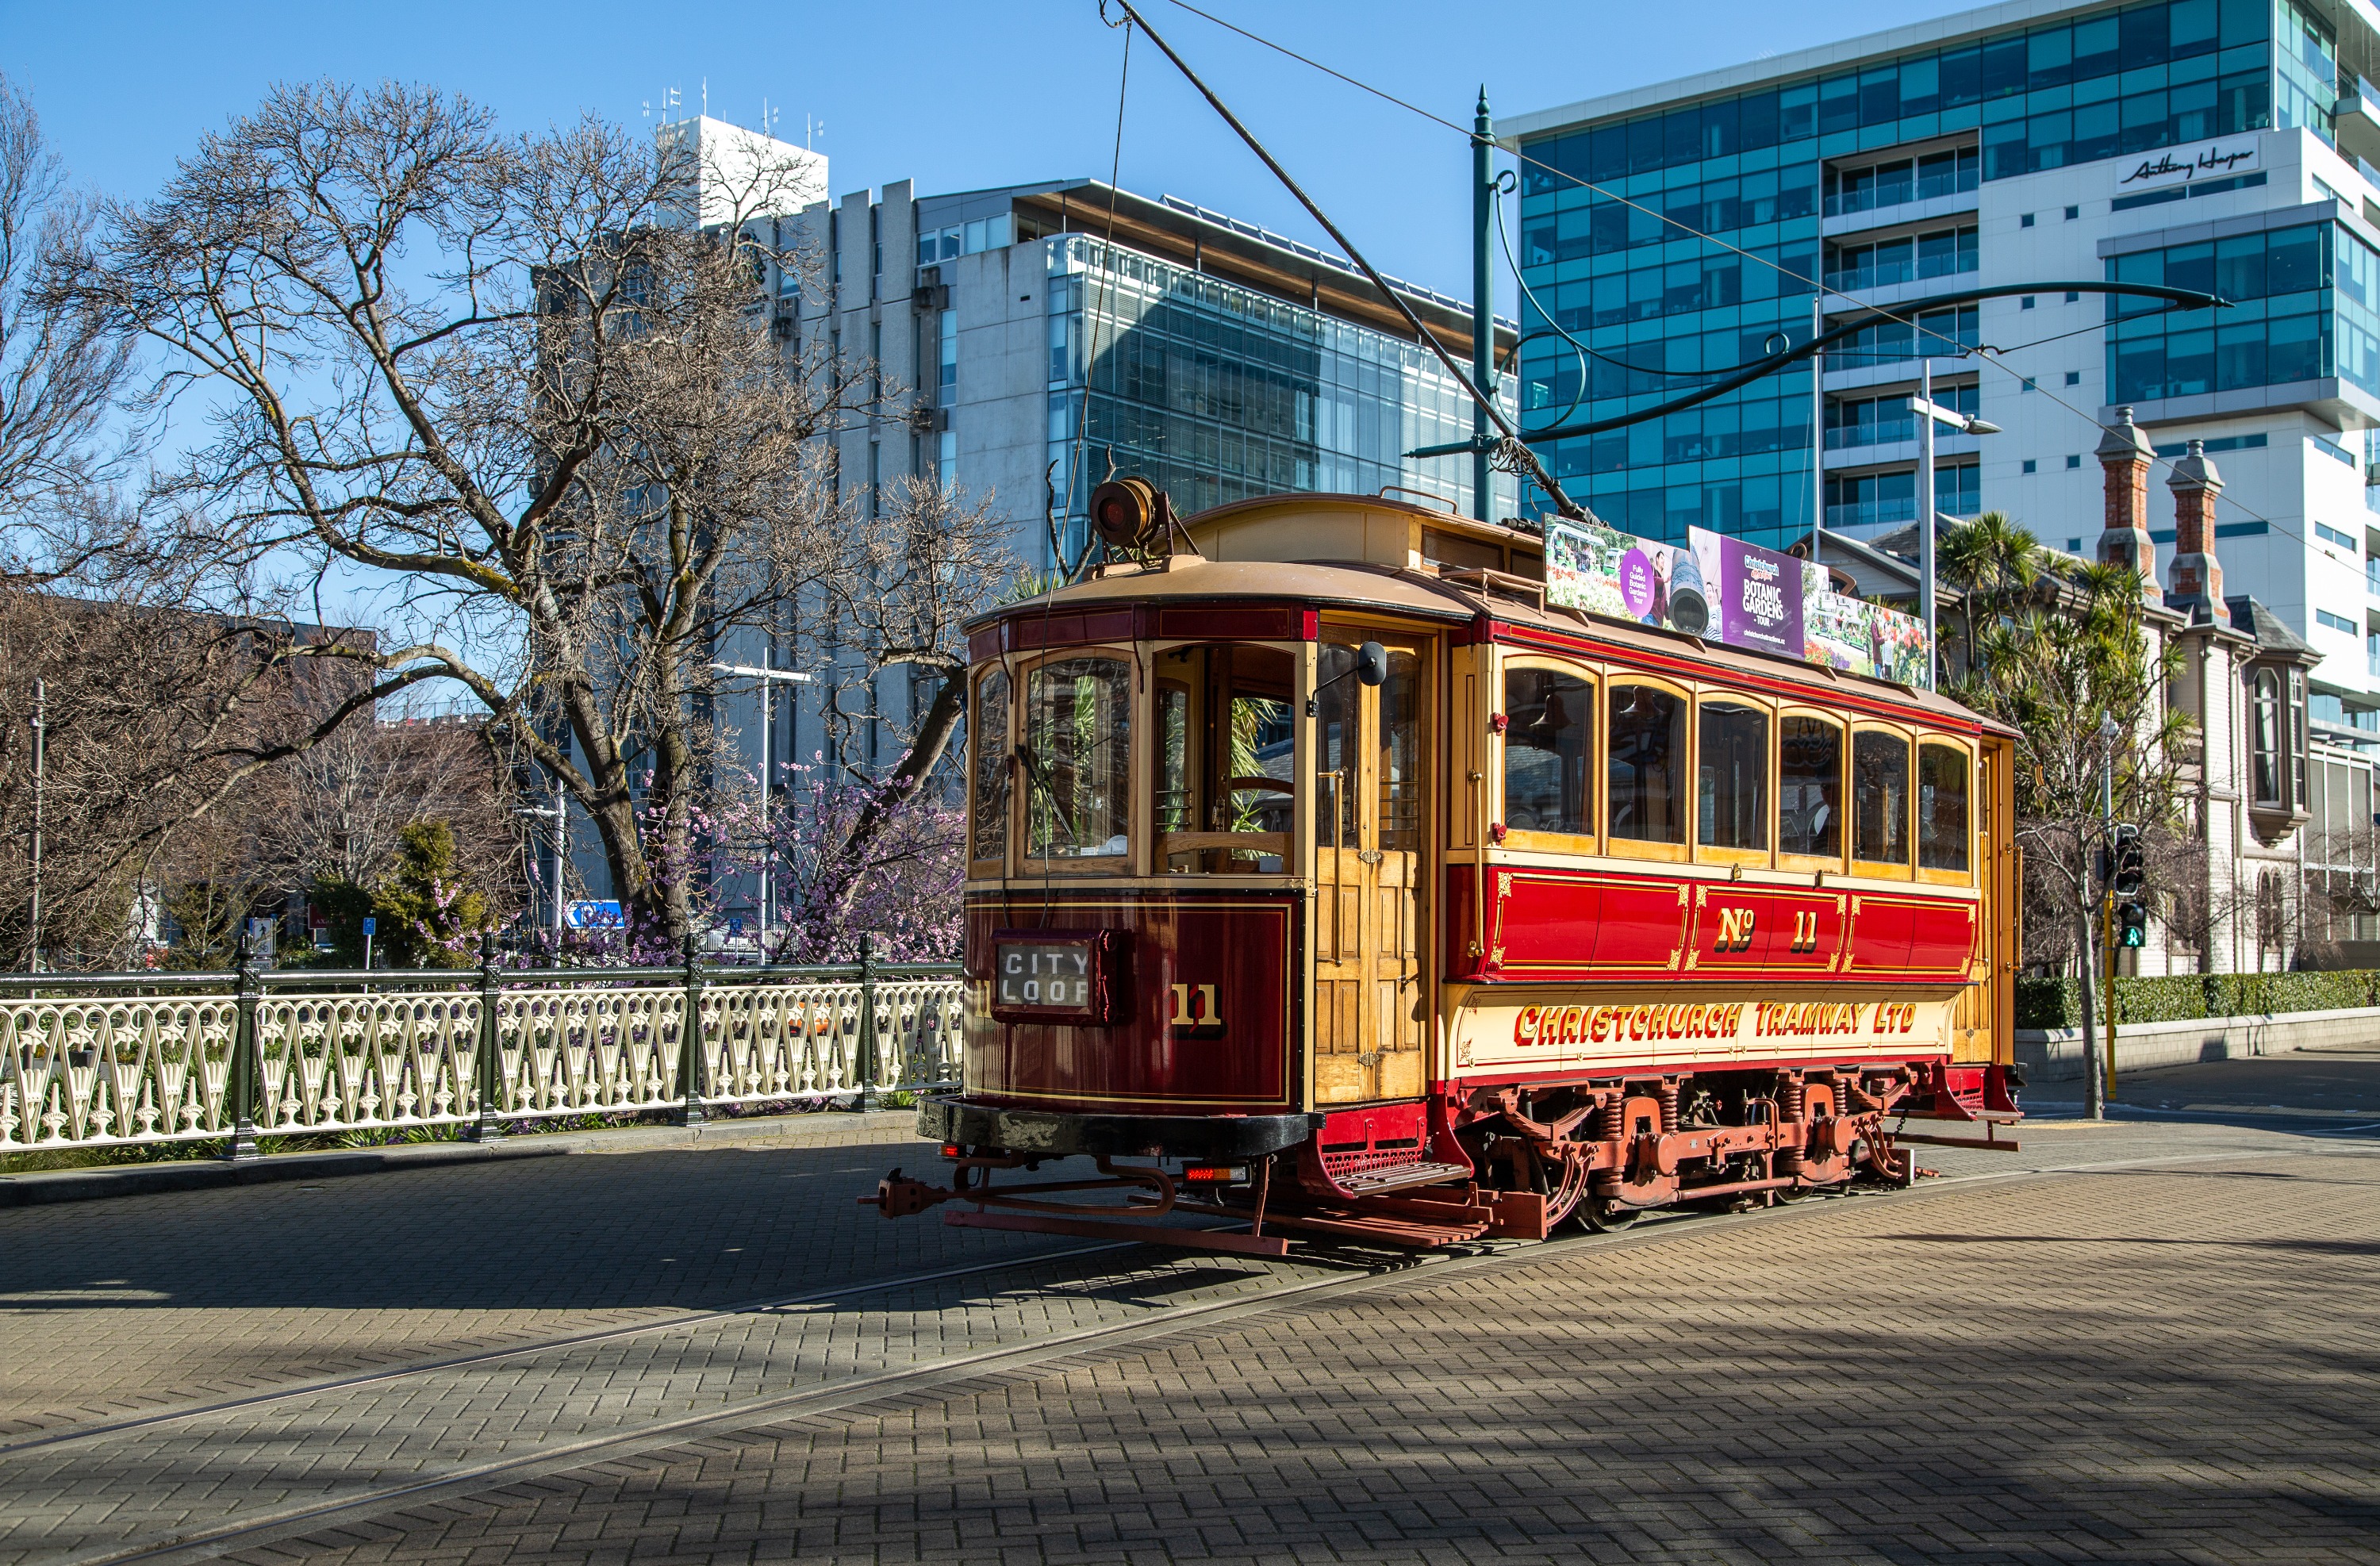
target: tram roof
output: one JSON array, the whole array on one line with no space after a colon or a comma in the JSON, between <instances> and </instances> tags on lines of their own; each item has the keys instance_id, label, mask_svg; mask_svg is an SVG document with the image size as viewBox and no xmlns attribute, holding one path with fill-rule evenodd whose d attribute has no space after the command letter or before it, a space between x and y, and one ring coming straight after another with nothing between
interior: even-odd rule
<instances>
[{"instance_id":1,"label":"tram roof","mask_svg":"<svg viewBox=\"0 0 2380 1566\"><path fill-rule=\"evenodd\" d=\"M1932 711L1959 722L2008 733L2001 725L1938 694L1784 657L1730 648L1668 629L1543 603L1541 536L1378 496L1292 493L1229 503L1184 519L1183 526L1204 554L1177 554L1154 566L1116 568L978 616L966 627L981 647L982 633L1001 624L1045 621L1044 634L1027 637L1044 645L1153 634L1121 630L1111 613L1138 606L1197 607L1259 602L1375 612L1456 625L1490 621L1502 637L1535 632L1554 642L1599 644L1657 661L1684 659L1719 674L1735 674L1755 684L1786 683L1809 689L1819 705L1855 691L1874 701ZM1492 548L1509 569L1456 562Z\"/></svg>"}]
</instances>

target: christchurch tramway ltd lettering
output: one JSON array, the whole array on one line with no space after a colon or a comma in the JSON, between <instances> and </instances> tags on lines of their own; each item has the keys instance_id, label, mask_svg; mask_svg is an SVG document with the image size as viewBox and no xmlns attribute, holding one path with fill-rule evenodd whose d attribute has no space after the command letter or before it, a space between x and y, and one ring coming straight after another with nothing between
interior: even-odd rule
<instances>
[{"instance_id":1,"label":"christchurch tramway ltd lettering","mask_svg":"<svg viewBox=\"0 0 2380 1566\"><path fill-rule=\"evenodd\" d=\"M1917 1008L1910 1002L1767 1002L1683 1003L1625 1006L1556 1006L1522 1008L1515 1017L1513 1041L1517 1046L1732 1038L1737 1035L1749 1010L1754 1038L1815 1038L1911 1033L1916 1026Z\"/></svg>"}]
</instances>

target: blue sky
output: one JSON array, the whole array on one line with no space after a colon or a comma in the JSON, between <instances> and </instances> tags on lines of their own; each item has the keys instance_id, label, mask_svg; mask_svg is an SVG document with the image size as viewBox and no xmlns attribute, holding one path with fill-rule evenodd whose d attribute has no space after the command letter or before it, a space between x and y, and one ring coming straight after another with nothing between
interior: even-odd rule
<instances>
[{"instance_id":1,"label":"blue sky","mask_svg":"<svg viewBox=\"0 0 2380 1566\"><path fill-rule=\"evenodd\" d=\"M635 125L668 89L721 117L758 126L766 99L781 134L801 140L806 118L822 121L837 193L911 176L924 194L1075 175L1106 176L1113 150L1121 35L1100 26L1095 0L850 5L455 4L428 0L373 6L0 3L0 67L32 94L49 134L79 181L119 195L152 190L200 133L253 103L271 81L319 77L431 82L480 100L522 130L590 113ZM1688 9L1661 4L1200 2L1206 8L1465 124L1481 81L1500 113L1536 109L1963 8L1930 3L1711 0ZM1150 18L1224 94L1383 269L1457 294L1468 294L1468 211L1463 140L1226 33L1164 0L1149 0ZM1328 243L1144 39L1132 51L1121 181L1147 194L1172 192L1317 242Z\"/></svg>"}]
</instances>

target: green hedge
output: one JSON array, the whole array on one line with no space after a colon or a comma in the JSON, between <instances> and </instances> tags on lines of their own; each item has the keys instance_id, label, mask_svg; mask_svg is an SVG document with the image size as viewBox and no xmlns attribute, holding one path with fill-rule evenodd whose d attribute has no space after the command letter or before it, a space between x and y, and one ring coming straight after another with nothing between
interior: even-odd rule
<instances>
[{"instance_id":1,"label":"green hedge","mask_svg":"<svg viewBox=\"0 0 2380 1566\"><path fill-rule=\"evenodd\" d=\"M2380 1006L2380 969L2332 972L2190 975L2157 977L2120 977L2116 980L2118 1025ZM2082 1017L2082 986L2072 977L2020 977L2014 1015L2018 1028L2048 1029L2080 1026Z\"/></svg>"}]
</instances>

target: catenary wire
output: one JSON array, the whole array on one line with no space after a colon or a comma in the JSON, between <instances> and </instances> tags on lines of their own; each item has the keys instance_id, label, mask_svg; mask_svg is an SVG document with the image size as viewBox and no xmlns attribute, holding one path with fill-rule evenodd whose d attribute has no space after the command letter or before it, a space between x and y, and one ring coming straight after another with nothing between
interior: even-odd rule
<instances>
[{"instance_id":1,"label":"catenary wire","mask_svg":"<svg viewBox=\"0 0 2380 1566\"><path fill-rule=\"evenodd\" d=\"M1658 220L1689 237L1766 267L1790 280L1808 285L1820 297L1830 297L1912 327L1913 334L1938 338L1957 350L1954 354L1924 356L1929 358L1976 358L2036 391L2042 391L2034 380L1994 356L2041 345L2037 342L2005 350L1969 348L1919 322L1925 301L1912 301L1905 315L1888 307L1870 306L1824 283L1687 224L1667 212L1644 205L1593 181L1558 168L1514 150L1512 154L1518 162ZM1186 0L1168 0L1172 5L1239 36L1469 140L1474 132L1430 111L1216 15ZM2304 535L2240 502L2218 492L2216 501L2303 545L2311 545ZM2086 410L2050 392L2049 399L2103 434L2112 428ZM2171 473L2176 460L2159 455L2152 459ZM2098 328L2087 327L2060 336L2070 336ZM1552 317L1538 305L1539 313L1551 324ZM1822 524L1814 518L1814 530Z\"/></svg>"}]
</instances>

